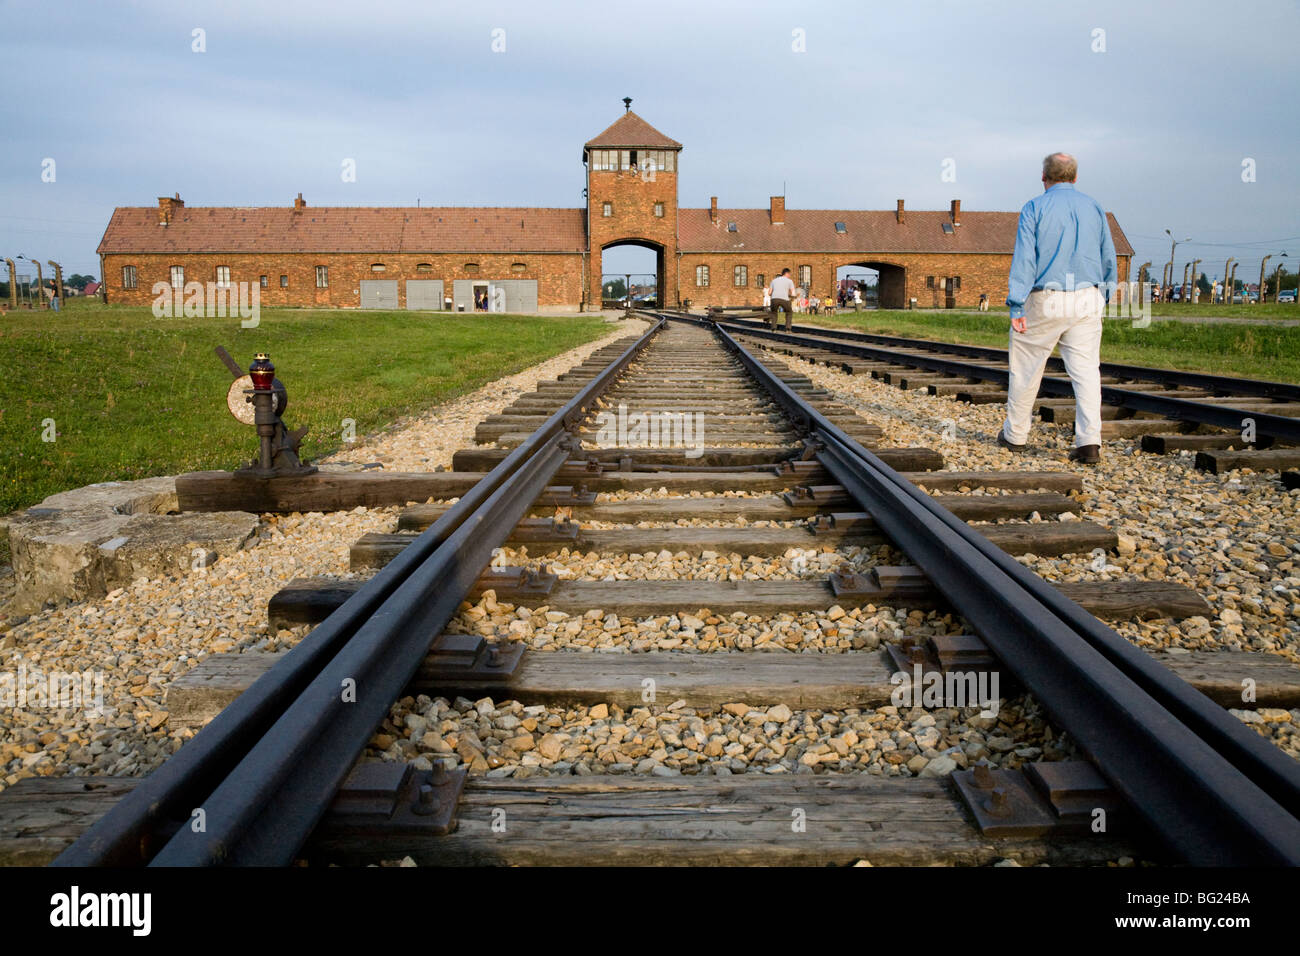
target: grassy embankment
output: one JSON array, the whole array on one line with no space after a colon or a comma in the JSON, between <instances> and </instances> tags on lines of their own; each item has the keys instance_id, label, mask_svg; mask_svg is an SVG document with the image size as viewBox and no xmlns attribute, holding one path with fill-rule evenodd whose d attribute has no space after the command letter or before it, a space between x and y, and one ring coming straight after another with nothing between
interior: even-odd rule
<instances>
[{"instance_id":1,"label":"grassy embankment","mask_svg":"<svg viewBox=\"0 0 1300 956\"><path fill-rule=\"evenodd\" d=\"M538 317L284 309L263 309L257 329L241 329L239 319L155 318L149 309L73 301L60 313L19 311L0 317L0 346L5 372L0 378L0 514L30 505L55 492L91 483L243 465L256 452L256 431L230 417L224 401L232 376L212 351L223 344L244 368L258 350L269 353L290 396L285 419L292 428L311 425L301 451L309 459L342 448L342 420L351 417L358 437L601 336L608 328L598 315ZM42 441L52 418L56 441Z\"/></svg>"}]
</instances>

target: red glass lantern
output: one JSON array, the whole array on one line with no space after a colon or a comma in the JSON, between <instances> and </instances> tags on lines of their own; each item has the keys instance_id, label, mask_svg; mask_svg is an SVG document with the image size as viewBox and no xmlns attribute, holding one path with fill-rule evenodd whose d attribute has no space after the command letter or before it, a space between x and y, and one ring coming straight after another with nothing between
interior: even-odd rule
<instances>
[{"instance_id":1,"label":"red glass lantern","mask_svg":"<svg viewBox=\"0 0 1300 956\"><path fill-rule=\"evenodd\" d=\"M271 390L275 376L275 368L266 353L258 352L248 371L255 389L260 390Z\"/></svg>"}]
</instances>

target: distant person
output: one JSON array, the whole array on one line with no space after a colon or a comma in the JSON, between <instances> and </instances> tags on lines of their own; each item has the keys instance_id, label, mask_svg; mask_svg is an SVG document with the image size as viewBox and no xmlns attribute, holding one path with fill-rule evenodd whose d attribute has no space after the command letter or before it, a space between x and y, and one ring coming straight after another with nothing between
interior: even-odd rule
<instances>
[{"instance_id":1,"label":"distant person","mask_svg":"<svg viewBox=\"0 0 1300 956\"><path fill-rule=\"evenodd\" d=\"M987 293L981 293L979 301L979 311L988 312L989 298Z\"/></svg>"},{"instance_id":2,"label":"distant person","mask_svg":"<svg viewBox=\"0 0 1300 956\"><path fill-rule=\"evenodd\" d=\"M772 299L772 290L771 285L765 285L763 289L763 295L762 306L764 310L770 310Z\"/></svg>"},{"instance_id":3,"label":"distant person","mask_svg":"<svg viewBox=\"0 0 1300 956\"><path fill-rule=\"evenodd\" d=\"M1007 414L997 438L998 444L1013 451L1025 451L1030 428L1030 417L1047 358L1057 346L1072 382L1076 401L1074 448L1069 460L1093 465L1100 460L1101 422L1100 347L1104 306L1117 279L1117 263L1113 240L1104 208L1094 200L1074 189L1078 162L1068 154L1056 153L1044 158L1042 172L1043 194L1030 200L1021 210L1007 296L1011 322Z\"/></svg>"},{"instance_id":4,"label":"distant person","mask_svg":"<svg viewBox=\"0 0 1300 956\"><path fill-rule=\"evenodd\" d=\"M792 326L792 303L795 293L794 281L790 278L790 268L785 268L772 282L770 292L770 319L771 329L776 330L779 326L779 317L782 310L785 314L785 326L788 332Z\"/></svg>"},{"instance_id":5,"label":"distant person","mask_svg":"<svg viewBox=\"0 0 1300 956\"><path fill-rule=\"evenodd\" d=\"M853 293L854 311L857 312L861 311L862 302L863 300L860 288L855 286Z\"/></svg>"}]
</instances>

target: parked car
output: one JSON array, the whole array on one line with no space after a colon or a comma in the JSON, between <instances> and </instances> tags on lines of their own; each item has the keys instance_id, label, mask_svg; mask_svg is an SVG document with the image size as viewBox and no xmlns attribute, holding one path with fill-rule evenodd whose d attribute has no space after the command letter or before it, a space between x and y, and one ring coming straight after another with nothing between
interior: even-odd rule
<instances>
[{"instance_id":1,"label":"parked car","mask_svg":"<svg viewBox=\"0 0 1300 956\"><path fill-rule=\"evenodd\" d=\"M1292 290L1284 290L1279 294L1277 302L1282 303L1294 304L1296 301L1296 291Z\"/></svg>"}]
</instances>

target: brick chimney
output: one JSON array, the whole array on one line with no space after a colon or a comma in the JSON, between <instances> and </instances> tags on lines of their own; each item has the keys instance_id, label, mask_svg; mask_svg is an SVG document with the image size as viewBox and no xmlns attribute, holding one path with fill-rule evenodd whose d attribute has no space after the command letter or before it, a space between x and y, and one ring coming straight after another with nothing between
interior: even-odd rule
<instances>
[{"instance_id":1,"label":"brick chimney","mask_svg":"<svg viewBox=\"0 0 1300 956\"><path fill-rule=\"evenodd\" d=\"M301 192L300 192L294 201L294 210L301 211L306 205Z\"/></svg>"},{"instance_id":2,"label":"brick chimney","mask_svg":"<svg viewBox=\"0 0 1300 956\"><path fill-rule=\"evenodd\" d=\"M961 202L958 198L951 201L951 210L950 214L953 225L960 225L960 214Z\"/></svg>"},{"instance_id":3,"label":"brick chimney","mask_svg":"<svg viewBox=\"0 0 1300 956\"><path fill-rule=\"evenodd\" d=\"M896 216L896 220L898 224L905 224L904 199L897 199Z\"/></svg>"},{"instance_id":4,"label":"brick chimney","mask_svg":"<svg viewBox=\"0 0 1300 956\"><path fill-rule=\"evenodd\" d=\"M181 199L178 192L172 197L158 197L159 209L159 224L165 226L170 222L178 210L184 208L184 203Z\"/></svg>"},{"instance_id":5,"label":"brick chimney","mask_svg":"<svg viewBox=\"0 0 1300 956\"><path fill-rule=\"evenodd\" d=\"M785 196L774 196L770 198L770 220L773 225L784 223L785 207Z\"/></svg>"},{"instance_id":6,"label":"brick chimney","mask_svg":"<svg viewBox=\"0 0 1300 956\"><path fill-rule=\"evenodd\" d=\"M710 222L716 225L718 221L717 196L711 197L710 210Z\"/></svg>"}]
</instances>

